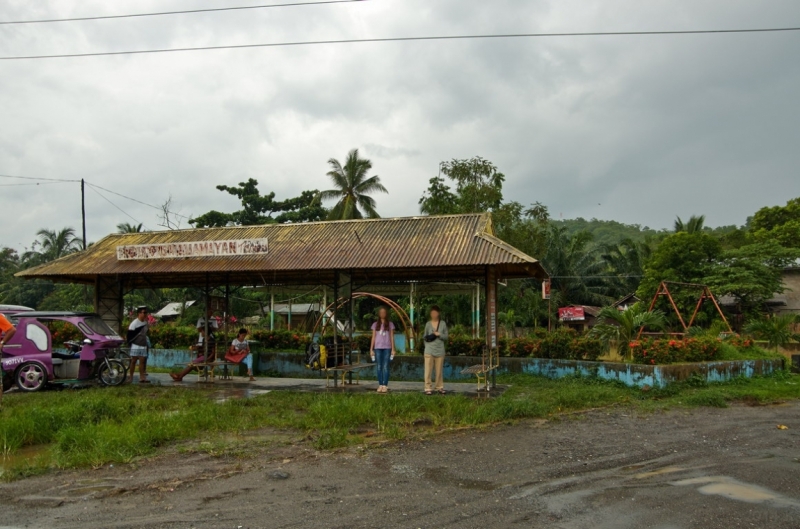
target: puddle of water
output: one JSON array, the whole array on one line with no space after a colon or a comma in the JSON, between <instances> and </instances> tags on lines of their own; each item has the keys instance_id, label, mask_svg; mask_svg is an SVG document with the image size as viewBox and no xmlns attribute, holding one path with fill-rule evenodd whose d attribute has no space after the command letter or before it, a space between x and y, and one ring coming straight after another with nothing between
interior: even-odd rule
<instances>
[{"instance_id":1,"label":"puddle of water","mask_svg":"<svg viewBox=\"0 0 800 529\"><path fill-rule=\"evenodd\" d=\"M782 507L792 507L800 509L800 501L793 499L759 486L740 482L732 478L724 476L708 476L683 480L671 483L677 486L701 485L697 490L702 494L721 496L732 500L756 504L767 503Z\"/></svg>"},{"instance_id":2,"label":"puddle of water","mask_svg":"<svg viewBox=\"0 0 800 529\"><path fill-rule=\"evenodd\" d=\"M40 459L46 457L50 448L50 445L38 445L36 446L25 447L8 454L3 454L0 458L0 476L6 471L28 465L33 465Z\"/></svg>"},{"instance_id":3,"label":"puddle of water","mask_svg":"<svg viewBox=\"0 0 800 529\"><path fill-rule=\"evenodd\" d=\"M687 470L681 467L673 466L671 467L667 467L648 472L636 474L634 477L636 479L645 479L661 475L682 472Z\"/></svg>"},{"instance_id":4,"label":"puddle of water","mask_svg":"<svg viewBox=\"0 0 800 529\"><path fill-rule=\"evenodd\" d=\"M213 392L212 397L216 403L223 403L229 400L234 400L247 399L270 393L271 390L245 388L231 388L220 391Z\"/></svg>"}]
</instances>

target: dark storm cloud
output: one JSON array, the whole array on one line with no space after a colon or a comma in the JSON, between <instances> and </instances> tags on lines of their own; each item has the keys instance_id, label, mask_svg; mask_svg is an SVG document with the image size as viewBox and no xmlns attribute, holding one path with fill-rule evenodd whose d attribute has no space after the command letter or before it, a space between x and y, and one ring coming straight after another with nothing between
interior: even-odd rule
<instances>
[{"instance_id":1,"label":"dark storm cloud","mask_svg":"<svg viewBox=\"0 0 800 529\"><path fill-rule=\"evenodd\" d=\"M262 189L286 198L306 189L327 188L327 160L359 146L391 192L376 199L383 215L415 215L418 199L442 160L480 155L495 162L507 176L507 197L526 203L543 201L555 215L610 218L657 227L668 226L675 215L706 214L710 224L742 223L756 208L800 195L797 90L800 83L800 34L591 38L369 44L0 63L0 174L81 178L154 204L161 203L171 194L183 215L235 208L237 202L213 187L258 178ZM374 0L349 6L311 7L145 19L0 28L0 51L5 55L347 38L502 32L688 29L798 25L800 8L796 1L777 0L767 4L742 1L669 1ZM4 218L15 218L13 229L4 230L0 244L29 243L38 227L79 226L77 187L68 185L1 188ZM220 5L214 1L28 2L17 0L0 8L0 19L149 11ZM96 194L88 192L89 239L97 239L130 219ZM112 201L151 229L158 226L155 210L109 195Z\"/></svg>"}]
</instances>

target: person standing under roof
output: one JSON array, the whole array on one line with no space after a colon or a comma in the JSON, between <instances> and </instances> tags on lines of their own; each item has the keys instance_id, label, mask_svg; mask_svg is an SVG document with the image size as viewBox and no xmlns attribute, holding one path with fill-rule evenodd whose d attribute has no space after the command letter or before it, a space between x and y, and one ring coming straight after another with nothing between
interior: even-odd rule
<instances>
[{"instance_id":1,"label":"person standing under roof","mask_svg":"<svg viewBox=\"0 0 800 529\"><path fill-rule=\"evenodd\" d=\"M448 331L446 323L441 318L441 313L440 309L437 305L433 305L430 309L430 319L426 324L424 334L424 381L425 395L432 395L434 389L440 394L445 394L443 378L443 368L446 351L445 345L448 341ZM435 372L435 389L431 381L432 372Z\"/></svg>"},{"instance_id":2,"label":"person standing under roof","mask_svg":"<svg viewBox=\"0 0 800 529\"><path fill-rule=\"evenodd\" d=\"M139 383L147 383L151 382L147 378L146 367L148 356L148 340L147 335L149 328L147 317L148 314L147 307L142 306L137 308L137 317L133 320L129 326L127 337L127 342L130 347L130 355L131 359L130 368L130 377L129 382L132 384L136 365L138 361L139 367Z\"/></svg>"}]
</instances>

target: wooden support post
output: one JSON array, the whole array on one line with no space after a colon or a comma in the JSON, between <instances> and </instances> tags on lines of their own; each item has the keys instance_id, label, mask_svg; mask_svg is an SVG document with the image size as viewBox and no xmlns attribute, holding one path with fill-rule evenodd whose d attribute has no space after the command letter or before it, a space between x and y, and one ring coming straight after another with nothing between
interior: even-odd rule
<instances>
[{"instance_id":1,"label":"wooden support post","mask_svg":"<svg viewBox=\"0 0 800 529\"><path fill-rule=\"evenodd\" d=\"M333 325L333 337L334 351L337 351L338 339L338 319L337 315L338 311L337 309L339 297L339 273L337 270L334 274L333 295L334 299L332 315ZM334 387L337 387L338 383L338 376L334 375Z\"/></svg>"},{"instance_id":2,"label":"wooden support post","mask_svg":"<svg viewBox=\"0 0 800 529\"><path fill-rule=\"evenodd\" d=\"M271 286L270 291L270 331L274 330L275 317L274 296L274 292Z\"/></svg>"},{"instance_id":3,"label":"wooden support post","mask_svg":"<svg viewBox=\"0 0 800 529\"><path fill-rule=\"evenodd\" d=\"M497 280L496 269L492 266L488 266L486 270L486 339L488 358L484 355L485 368L490 369L493 367L493 356L497 348L497 313L496 302ZM495 370L492 368L492 388L496 388Z\"/></svg>"},{"instance_id":4,"label":"wooden support post","mask_svg":"<svg viewBox=\"0 0 800 529\"><path fill-rule=\"evenodd\" d=\"M409 349L408 353L415 353L415 287L415 283L411 283L410 288L410 304L409 317L411 328L409 339Z\"/></svg>"}]
</instances>

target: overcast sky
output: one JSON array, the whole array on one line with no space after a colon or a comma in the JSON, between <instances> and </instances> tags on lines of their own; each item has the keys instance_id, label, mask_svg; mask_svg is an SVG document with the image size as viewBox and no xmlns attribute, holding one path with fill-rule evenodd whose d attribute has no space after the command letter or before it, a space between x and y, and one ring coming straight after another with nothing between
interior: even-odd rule
<instances>
[{"instance_id":1,"label":"overcast sky","mask_svg":"<svg viewBox=\"0 0 800 529\"><path fill-rule=\"evenodd\" d=\"M544 202L555 218L594 217L663 228L677 216L705 213L709 225L740 224L760 206L781 204L800 194L800 32L726 35L594 37L337 45L25 61L0 61L0 175L82 179L156 205L172 194L176 209L185 215L237 208L237 201L214 188L256 177L262 190L286 198L307 189L328 189L327 160L357 146L371 161L391 194L376 197L382 216L417 215L419 198L442 160L480 155L494 162L507 176L506 197L523 203ZM0 27L0 56L331 39L488 33L710 29L800 26L800 3L796 0L627 0L370 0L360 3L85 22ZM0 243L19 249L30 244L39 228L80 227L80 197L78 184L0 187L3 224ZM0 8L0 20L123 13L269 3L273 0L48 0L6 0ZM86 190L89 241L98 239L130 219L92 190ZM149 229L158 229L157 211L107 193L107 198ZM0 177L0 184L21 183Z\"/></svg>"}]
</instances>

